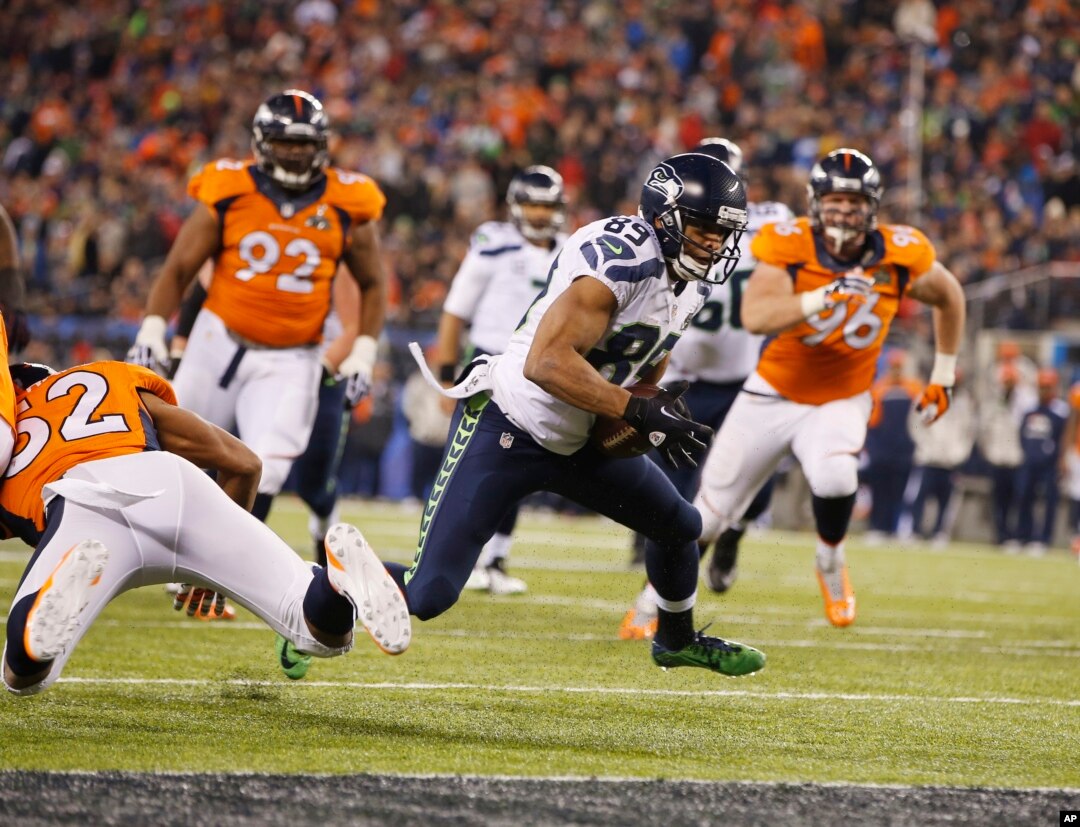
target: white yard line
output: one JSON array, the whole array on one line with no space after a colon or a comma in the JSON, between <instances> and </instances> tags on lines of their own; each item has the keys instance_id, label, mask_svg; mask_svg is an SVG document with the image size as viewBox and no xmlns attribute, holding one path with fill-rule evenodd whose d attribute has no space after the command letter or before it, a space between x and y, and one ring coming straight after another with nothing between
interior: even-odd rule
<instances>
[{"instance_id":1,"label":"white yard line","mask_svg":"<svg viewBox=\"0 0 1080 827\"><path fill-rule=\"evenodd\" d=\"M1044 706L1080 708L1080 699L1072 700L1028 698L952 696L920 696L896 694L833 693L823 692L764 692L749 690L678 690L623 687L596 687L501 685L461 683L451 683L324 681L303 681L287 684L279 680L257 680L235 679L209 681L196 679L163 678L155 679L133 678L92 678L66 677L58 682L73 685L192 686L205 687L209 685L261 686L374 690L425 692L454 690L534 694L588 694L622 696L681 697L703 698L714 697L807 701L840 701L882 703L909 702L920 704L971 704Z\"/></svg>"}]
</instances>

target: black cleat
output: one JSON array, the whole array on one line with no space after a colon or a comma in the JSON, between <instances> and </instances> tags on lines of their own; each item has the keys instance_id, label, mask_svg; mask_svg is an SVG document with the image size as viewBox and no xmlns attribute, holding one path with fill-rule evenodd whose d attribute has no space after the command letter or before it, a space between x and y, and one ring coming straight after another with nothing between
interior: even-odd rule
<instances>
[{"instance_id":1,"label":"black cleat","mask_svg":"<svg viewBox=\"0 0 1080 827\"><path fill-rule=\"evenodd\" d=\"M730 528L721 533L717 541L707 569L707 581L710 589L717 593L723 593L730 589L735 581L737 574L737 565L738 545L746 529Z\"/></svg>"}]
</instances>

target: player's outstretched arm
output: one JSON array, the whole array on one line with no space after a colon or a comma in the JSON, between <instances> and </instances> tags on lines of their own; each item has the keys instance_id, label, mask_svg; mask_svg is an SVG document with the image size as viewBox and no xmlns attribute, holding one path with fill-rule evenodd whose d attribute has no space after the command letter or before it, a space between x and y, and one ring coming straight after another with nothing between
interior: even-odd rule
<instances>
[{"instance_id":1,"label":"player's outstretched arm","mask_svg":"<svg viewBox=\"0 0 1080 827\"><path fill-rule=\"evenodd\" d=\"M217 219L205 205L199 204L184 222L151 288L147 303L145 316L134 343L127 355L127 361L162 371L168 363L168 350L165 343L167 320L179 308L186 289L201 267L220 247L220 230Z\"/></svg>"},{"instance_id":2,"label":"player's outstretched arm","mask_svg":"<svg viewBox=\"0 0 1080 827\"><path fill-rule=\"evenodd\" d=\"M815 315L838 304L865 298L873 290L873 281L857 270L838 277L828 284L809 291L795 292L792 278L783 268L759 262L747 283L742 297L741 320L744 328L752 334L774 335L794 326Z\"/></svg>"},{"instance_id":3,"label":"player's outstretched arm","mask_svg":"<svg viewBox=\"0 0 1080 827\"><path fill-rule=\"evenodd\" d=\"M374 222L369 221L356 226L351 230L344 258L345 264L360 288L359 334L353 342L351 350L338 366L338 374L347 377L346 401L352 407L369 391L377 352L377 341L384 323L386 307L385 273L382 264L378 231ZM343 323L350 323L342 314Z\"/></svg>"},{"instance_id":4,"label":"player's outstretched arm","mask_svg":"<svg viewBox=\"0 0 1080 827\"><path fill-rule=\"evenodd\" d=\"M618 305L614 293L598 279L583 277L574 282L552 304L541 319L524 366L524 376L558 399L589 412L617 418L622 416L630 399L628 391L604 379L584 357L599 341Z\"/></svg>"},{"instance_id":5,"label":"player's outstretched arm","mask_svg":"<svg viewBox=\"0 0 1080 827\"><path fill-rule=\"evenodd\" d=\"M948 409L952 398L957 358L963 335L966 317L966 306L963 288L953 274L939 262L935 261L930 270L912 282L907 291L909 296L932 307L935 341L935 359L928 385L916 408L922 415L925 422L932 423L941 417Z\"/></svg>"},{"instance_id":6,"label":"player's outstretched arm","mask_svg":"<svg viewBox=\"0 0 1080 827\"><path fill-rule=\"evenodd\" d=\"M234 436L189 411L170 404L148 391L140 391L140 396L153 421L162 448L186 459L199 467L216 471L218 484L232 500L249 511L253 503L261 474L261 461L255 453Z\"/></svg>"}]
</instances>

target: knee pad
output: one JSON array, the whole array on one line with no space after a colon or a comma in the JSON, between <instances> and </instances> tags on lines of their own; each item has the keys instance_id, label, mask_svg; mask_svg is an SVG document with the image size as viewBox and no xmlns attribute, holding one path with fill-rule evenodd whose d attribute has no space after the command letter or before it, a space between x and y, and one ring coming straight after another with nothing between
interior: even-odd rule
<instances>
[{"instance_id":1,"label":"knee pad","mask_svg":"<svg viewBox=\"0 0 1080 827\"><path fill-rule=\"evenodd\" d=\"M440 615L452 607L457 601L460 594L458 590L450 581L443 577L437 576L424 582L422 586L415 580L411 581L406 590L405 594L410 613L422 621L429 620Z\"/></svg>"},{"instance_id":2,"label":"knee pad","mask_svg":"<svg viewBox=\"0 0 1080 827\"><path fill-rule=\"evenodd\" d=\"M847 453L834 453L824 455L816 459L812 465L804 466L803 470L813 495L822 498L846 497L855 493L858 486L858 463L855 455Z\"/></svg>"},{"instance_id":3,"label":"knee pad","mask_svg":"<svg viewBox=\"0 0 1080 827\"><path fill-rule=\"evenodd\" d=\"M659 545L665 547L680 547L687 543L696 541L702 534L702 514L695 506L680 498L675 508L664 517L659 531L648 538L655 541Z\"/></svg>"}]
</instances>

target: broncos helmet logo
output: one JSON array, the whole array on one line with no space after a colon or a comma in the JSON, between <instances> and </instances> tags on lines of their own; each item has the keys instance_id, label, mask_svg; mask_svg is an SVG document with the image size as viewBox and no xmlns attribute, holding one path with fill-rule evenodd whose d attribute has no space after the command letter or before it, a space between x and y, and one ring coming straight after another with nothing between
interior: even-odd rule
<instances>
[{"instance_id":1,"label":"broncos helmet logo","mask_svg":"<svg viewBox=\"0 0 1080 827\"><path fill-rule=\"evenodd\" d=\"M676 204L683 191L683 182L668 163L662 162L653 169L644 186L661 193L664 197L666 205L671 206Z\"/></svg>"}]
</instances>

